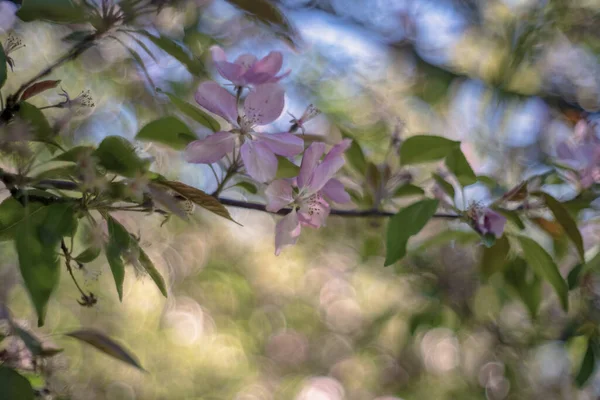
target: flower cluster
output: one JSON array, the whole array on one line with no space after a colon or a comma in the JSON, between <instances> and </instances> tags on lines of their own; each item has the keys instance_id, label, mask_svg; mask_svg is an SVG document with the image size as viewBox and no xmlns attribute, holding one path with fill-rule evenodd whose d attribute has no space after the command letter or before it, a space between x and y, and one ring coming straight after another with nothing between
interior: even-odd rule
<instances>
[{"instance_id":1,"label":"flower cluster","mask_svg":"<svg viewBox=\"0 0 600 400\"><path fill-rule=\"evenodd\" d=\"M321 159L325 152L325 144L316 142L310 145L305 151L302 137L294 133L319 112L312 104L301 118L292 120L292 125L287 132L267 133L257 130L272 123L281 116L285 105L285 91L278 82L291 72L280 73L284 59L280 52L273 51L260 60L249 54L243 54L233 62L229 62L223 50L215 45L210 51L216 67L221 76L232 83L235 88L235 96L214 81L206 81L200 84L195 95L196 102L205 109L225 119L230 125L230 129L217 132L203 139L190 142L185 151L185 159L191 163L211 164L227 158L230 162L230 171L238 172L242 165L248 175L258 182L267 184L268 211L276 212L291 205L291 211L276 226L276 255L283 247L297 242L301 226L318 228L324 225L330 209L328 201L343 203L351 201L343 186L334 176L344 163L343 153L350 145L350 140L345 140L335 146ZM278 166L277 156L293 157L304 153L298 177L286 180L275 180ZM245 89L249 93L244 97Z\"/></svg>"}]
</instances>

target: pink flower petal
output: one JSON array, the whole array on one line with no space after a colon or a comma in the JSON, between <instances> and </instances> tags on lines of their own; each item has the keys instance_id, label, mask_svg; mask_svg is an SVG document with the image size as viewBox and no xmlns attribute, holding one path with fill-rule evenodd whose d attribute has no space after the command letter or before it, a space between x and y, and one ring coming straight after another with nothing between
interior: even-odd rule
<instances>
[{"instance_id":1,"label":"pink flower petal","mask_svg":"<svg viewBox=\"0 0 600 400\"><path fill-rule=\"evenodd\" d=\"M231 123L236 124L237 116L238 116L236 98L225 89L215 82L210 81L206 81L201 83L196 92L195 99L200 106L226 119Z\"/></svg>"},{"instance_id":2,"label":"pink flower petal","mask_svg":"<svg viewBox=\"0 0 600 400\"><path fill-rule=\"evenodd\" d=\"M302 138L296 135L289 133L267 134L259 133L255 133L255 135L261 143L263 143L274 153L282 156L289 157L302 153L304 149L304 142Z\"/></svg>"},{"instance_id":3,"label":"pink flower petal","mask_svg":"<svg viewBox=\"0 0 600 400\"><path fill-rule=\"evenodd\" d=\"M486 234L491 233L497 238L501 237L503 233L507 219L502 215L490 209L485 209L478 222L478 228L482 234Z\"/></svg>"},{"instance_id":4,"label":"pink flower petal","mask_svg":"<svg viewBox=\"0 0 600 400\"><path fill-rule=\"evenodd\" d=\"M248 173L251 177L259 182L267 182L271 180L275 177L277 170L277 159L271 150L263 143L247 140L241 147L241 156Z\"/></svg>"},{"instance_id":5,"label":"pink flower petal","mask_svg":"<svg viewBox=\"0 0 600 400\"><path fill-rule=\"evenodd\" d=\"M237 64L243 67L245 73L256 63L257 59L254 55L248 54L242 54L235 60L235 64Z\"/></svg>"},{"instance_id":6,"label":"pink flower petal","mask_svg":"<svg viewBox=\"0 0 600 400\"><path fill-rule=\"evenodd\" d=\"M275 255L279 255L283 248L293 245L295 245L301 232L301 226L298 219L298 215L295 209L277 223L276 227L275 242Z\"/></svg>"},{"instance_id":7,"label":"pink flower petal","mask_svg":"<svg viewBox=\"0 0 600 400\"><path fill-rule=\"evenodd\" d=\"M265 194L267 198L267 203L266 210L272 212L276 212L293 202L292 187L290 183L284 180L276 180L269 184L265 191Z\"/></svg>"},{"instance_id":8,"label":"pink flower petal","mask_svg":"<svg viewBox=\"0 0 600 400\"><path fill-rule=\"evenodd\" d=\"M235 135L229 132L217 132L204 139L191 142L185 149L185 158L187 162L192 163L210 164L218 161L228 153L233 151L235 144Z\"/></svg>"},{"instance_id":9,"label":"pink flower petal","mask_svg":"<svg viewBox=\"0 0 600 400\"><path fill-rule=\"evenodd\" d=\"M283 110L285 102L285 91L280 85L273 83L269 83L258 87L247 96L244 102L245 119L251 122L252 125L266 125L276 120L281 114Z\"/></svg>"},{"instance_id":10,"label":"pink flower petal","mask_svg":"<svg viewBox=\"0 0 600 400\"><path fill-rule=\"evenodd\" d=\"M310 182L315 169L317 165L325 150L325 144L321 142L313 142L304 152L302 161L298 177L298 187L303 188L307 186Z\"/></svg>"},{"instance_id":11,"label":"pink flower petal","mask_svg":"<svg viewBox=\"0 0 600 400\"><path fill-rule=\"evenodd\" d=\"M349 147L352 140L346 139L333 147L330 151L324 158L322 163L316 167L311 181L309 184L310 192L314 193L322 189L327 182L334 177L334 176L345 163L343 156L343 154Z\"/></svg>"},{"instance_id":12,"label":"pink flower petal","mask_svg":"<svg viewBox=\"0 0 600 400\"><path fill-rule=\"evenodd\" d=\"M351 198L349 194L345 190L343 184L338 180L334 178L329 180L324 186L322 190L323 194L329 199L334 202L341 204L351 202Z\"/></svg>"},{"instance_id":13,"label":"pink flower petal","mask_svg":"<svg viewBox=\"0 0 600 400\"><path fill-rule=\"evenodd\" d=\"M300 209L299 216L300 223L305 226L309 226L315 228L319 228L325 225L325 222L329 214L330 210L329 204L325 200L320 192L319 192L312 195L304 201Z\"/></svg>"},{"instance_id":14,"label":"pink flower petal","mask_svg":"<svg viewBox=\"0 0 600 400\"><path fill-rule=\"evenodd\" d=\"M278 73L282 66L283 62L283 56L281 52L276 51L272 51L265 57L254 64L247 72L245 76L249 84L260 85L269 82Z\"/></svg>"},{"instance_id":15,"label":"pink flower petal","mask_svg":"<svg viewBox=\"0 0 600 400\"><path fill-rule=\"evenodd\" d=\"M271 82L275 83L285 78L291 74L291 69L289 69L281 75L275 76L266 82L267 83L271 83Z\"/></svg>"}]
</instances>

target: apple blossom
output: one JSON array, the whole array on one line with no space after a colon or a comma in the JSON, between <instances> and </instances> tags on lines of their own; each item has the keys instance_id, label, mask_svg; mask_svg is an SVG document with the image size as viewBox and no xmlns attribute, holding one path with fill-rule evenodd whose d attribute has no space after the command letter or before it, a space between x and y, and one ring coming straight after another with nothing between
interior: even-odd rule
<instances>
[{"instance_id":1,"label":"apple blossom","mask_svg":"<svg viewBox=\"0 0 600 400\"><path fill-rule=\"evenodd\" d=\"M233 63L228 61L224 50L218 46L212 46L210 50L217 69L222 77L232 82L235 86L242 87L250 85L258 85L276 82L289 75L290 70L279 76L276 75L281 69L283 61L283 56L281 52L273 51L263 58L259 60L253 55L249 54L242 54Z\"/></svg>"}]
</instances>

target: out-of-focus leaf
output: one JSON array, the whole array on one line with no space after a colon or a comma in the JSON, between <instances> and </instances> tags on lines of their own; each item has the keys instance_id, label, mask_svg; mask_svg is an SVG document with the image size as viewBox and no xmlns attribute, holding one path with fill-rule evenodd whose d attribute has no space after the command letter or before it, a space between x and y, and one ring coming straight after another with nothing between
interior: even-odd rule
<instances>
[{"instance_id":1,"label":"out-of-focus leaf","mask_svg":"<svg viewBox=\"0 0 600 400\"><path fill-rule=\"evenodd\" d=\"M76 23L85 21L85 12L81 5L77 4L71 0L23 0L21 8L15 13L22 21L29 22L37 20L43 20L58 23Z\"/></svg>"},{"instance_id":2,"label":"out-of-focus leaf","mask_svg":"<svg viewBox=\"0 0 600 400\"><path fill-rule=\"evenodd\" d=\"M105 249L105 254L112 273L119 298L122 302L123 290L123 285L125 273L125 266L122 257L123 253L128 250L132 239L128 231L120 223L110 216L107 216L109 239Z\"/></svg>"},{"instance_id":3,"label":"out-of-focus leaf","mask_svg":"<svg viewBox=\"0 0 600 400\"><path fill-rule=\"evenodd\" d=\"M25 285L38 315L38 326L43 326L45 317L47 303L59 280L60 270L57 253L58 249L58 241L50 242L40 240L39 231L48 215L49 207L42 207L39 212L30 214L26 209L24 219L15 229L15 243L20 269Z\"/></svg>"},{"instance_id":4,"label":"out-of-focus leaf","mask_svg":"<svg viewBox=\"0 0 600 400\"><path fill-rule=\"evenodd\" d=\"M552 212L556 220L562 227L564 231L575 246L581 261L585 261L583 241L582 237L576 222L569 213L562 205L561 203L549 194L542 192L538 192L534 194L541 197L544 199L545 203Z\"/></svg>"},{"instance_id":5,"label":"out-of-focus leaf","mask_svg":"<svg viewBox=\"0 0 600 400\"><path fill-rule=\"evenodd\" d=\"M422 195L425 193L423 189L415 185L411 184L406 184L397 188L394 193L393 196L395 198L410 196L417 196Z\"/></svg>"},{"instance_id":6,"label":"out-of-focus leaf","mask_svg":"<svg viewBox=\"0 0 600 400\"><path fill-rule=\"evenodd\" d=\"M402 165L415 164L437 161L443 159L456 149L460 147L460 142L454 141L443 137L431 135L417 135L409 138L404 141L400 149L400 161Z\"/></svg>"},{"instance_id":7,"label":"out-of-focus leaf","mask_svg":"<svg viewBox=\"0 0 600 400\"><path fill-rule=\"evenodd\" d=\"M42 351L42 344L40 340L28 331L20 327L15 324L12 324L12 329L15 334L20 338L31 353L35 356L40 355Z\"/></svg>"},{"instance_id":8,"label":"out-of-focus leaf","mask_svg":"<svg viewBox=\"0 0 600 400\"><path fill-rule=\"evenodd\" d=\"M267 25L279 35L288 41L292 46L296 46L298 38L297 37L297 32L291 23L279 9L269 0L226 0L228 1L241 9L250 17L259 21Z\"/></svg>"},{"instance_id":9,"label":"out-of-focus leaf","mask_svg":"<svg viewBox=\"0 0 600 400\"><path fill-rule=\"evenodd\" d=\"M177 150L183 149L191 142L198 139L197 137L190 129L187 125L177 118L172 116L167 116L151 122L143 127L136 136L136 140L157 142L167 145Z\"/></svg>"},{"instance_id":10,"label":"out-of-focus leaf","mask_svg":"<svg viewBox=\"0 0 600 400\"><path fill-rule=\"evenodd\" d=\"M498 186L498 183L492 178L488 176L482 175L478 175L476 180L482 183L489 188L492 189Z\"/></svg>"},{"instance_id":11,"label":"out-of-focus leaf","mask_svg":"<svg viewBox=\"0 0 600 400\"><path fill-rule=\"evenodd\" d=\"M569 290L572 290L578 287L580 279L581 273L584 269L585 264L581 263L578 264L572 268L567 277L567 282Z\"/></svg>"},{"instance_id":12,"label":"out-of-focus leaf","mask_svg":"<svg viewBox=\"0 0 600 400\"><path fill-rule=\"evenodd\" d=\"M515 225L520 229L518 230L523 230L525 229L525 225L516 211L501 209L497 209L493 210L504 216L509 221Z\"/></svg>"},{"instance_id":13,"label":"out-of-focus leaf","mask_svg":"<svg viewBox=\"0 0 600 400\"><path fill-rule=\"evenodd\" d=\"M83 157L88 156L86 155L91 155L94 150L94 147L88 146L76 146L61 154L53 158L51 161L61 161L72 162L76 163Z\"/></svg>"},{"instance_id":14,"label":"out-of-focus leaf","mask_svg":"<svg viewBox=\"0 0 600 400\"><path fill-rule=\"evenodd\" d=\"M451 184L443 178L443 177L436 173L433 173L432 176L435 181L442 189L445 193L449 195L452 200L453 202L455 198L455 190L452 184Z\"/></svg>"},{"instance_id":15,"label":"out-of-focus leaf","mask_svg":"<svg viewBox=\"0 0 600 400\"><path fill-rule=\"evenodd\" d=\"M0 366L0 400L34 400L35 397L33 389L30 383L27 379L11 368Z\"/></svg>"},{"instance_id":16,"label":"out-of-focus leaf","mask_svg":"<svg viewBox=\"0 0 600 400\"><path fill-rule=\"evenodd\" d=\"M243 188L243 189L252 194L257 194L258 190L256 186L253 184L249 182L238 182L235 186Z\"/></svg>"},{"instance_id":17,"label":"out-of-focus leaf","mask_svg":"<svg viewBox=\"0 0 600 400\"><path fill-rule=\"evenodd\" d=\"M377 256L380 254L383 247L383 242L381 236L369 236L364 239L362 246L361 253L362 260L365 260L373 256Z\"/></svg>"},{"instance_id":18,"label":"out-of-focus leaf","mask_svg":"<svg viewBox=\"0 0 600 400\"><path fill-rule=\"evenodd\" d=\"M145 371L137 359L126 349L111 338L96 330L90 329L83 329L67 333L66 336L67 336L77 339L90 345L110 356L135 367L140 370Z\"/></svg>"},{"instance_id":19,"label":"out-of-focus leaf","mask_svg":"<svg viewBox=\"0 0 600 400\"><path fill-rule=\"evenodd\" d=\"M34 179L39 180L47 179L68 178L78 175L78 168L74 165L67 165L69 166L64 166L51 169L39 173L39 174L35 175Z\"/></svg>"},{"instance_id":20,"label":"out-of-focus leaf","mask_svg":"<svg viewBox=\"0 0 600 400\"><path fill-rule=\"evenodd\" d=\"M73 237L77 228L77 220L75 214L74 206L72 204L64 203L57 203L47 206L47 214L38 230L39 237L42 243L50 246L60 242L63 237Z\"/></svg>"},{"instance_id":21,"label":"out-of-focus leaf","mask_svg":"<svg viewBox=\"0 0 600 400\"><path fill-rule=\"evenodd\" d=\"M501 271L506 263L506 259L510 250L510 243L505 235L495 241L494 245L488 248L483 249L481 261L481 272L485 277L489 277L495 273Z\"/></svg>"},{"instance_id":22,"label":"out-of-focus leaf","mask_svg":"<svg viewBox=\"0 0 600 400\"><path fill-rule=\"evenodd\" d=\"M529 219L547 233L554 239L560 239L564 234L563 228L558 222L546 219L542 217L530 217Z\"/></svg>"},{"instance_id":23,"label":"out-of-focus leaf","mask_svg":"<svg viewBox=\"0 0 600 400\"><path fill-rule=\"evenodd\" d=\"M34 138L38 140L46 141L51 139L55 135L49 123L43 113L35 106L27 102L20 102L19 107L18 116L26 122L30 124Z\"/></svg>"},{"instance_id":24,"label":"out-of-focus leaf","mask_svg":"<svg viewBox=\"0 0 600 400\"><path fill-rule=\"evenodd\" d=\"M7 79L7 61L3 46L0 46L0 87L1 89L4 85Z\"/></svg>"},{"instance_id":25,"label":"out-of-focus leaf","mask_svg":"<svg viewBox=\"0 0 600 400\"><path fill-rule=\"evenodd\" d=\"M155 283L161 292L165 296L163 297L168 297L167 289L166 284L163 277L158 271L150 259L141 247L138 246L139 250L139 261L144 269Z\"/></svg>"},{"instance_id":26,"label":"out-of-focus leaf","mask_svg":"<svg viewBox=\"0 0 600 400\"><path fill-rule=\"evenodd\" d=\"M157 180L155 183L168 187L182 196L203 208L220 216L235 222L232 218L227 209L214 197L198 189L182 183L181 182Z\"/></svg>"},{"instance_id":27,"label":"out-of-focus leaf","mask_svg":"<svg viewBox=\"0 0 600 400\"><path fill-rule=\"evenodd\" d=\"M584 386L591 376L595 369L595 359L594 344L592 339L589 339L587 349L585 354L580 365L579 370L576 376L575 381L578 387L581 388Z\"/></svg>"},{"instance_id":28,"label":"out-of-focus leaf","mask_svg":"<svg viewBox=\"0 0 600 400\"><path fill-rule=\"evenodd\" d=\"M157 88L158 93L164 93L177 108L177 109L190 118L194 120L204 126L215 132L219 131L220 125L214 118L207 113L203 111L199 108L188 102L181 99L173 94L161 90Z\"/></svg>"},{"instance_id":29,"label":"out-of-focus leaf","mask_svg":"<svg viewBox=\"0 0 600 400\"><path fill-rule=\"evenodd\" d=\"M0 205L0 241L12 240L14 237L14 231L17 225L24 220L25 214L25 208L17 200L12 197L7 197ZM31 212L35 211L30 208L29 211Z\"/></svg>"},{"instance_id":30,"label":"out-of-focus leaf","mask_svg":"<svg viewBox=\"0 0 600 400\"><path fill-rule=\"evenodd\" d=\"M138 30L137 32L149 38L156 46L160 48L185 66L191 74L197 76L202 74L204 70L204 67L201 61L190 56L181 46L171 39L162 35L157 37L144 30Z\"/></svg>"},{"instance_id":31,"label":"out-of-focus leaf","mask_svg":"<svg viewBox=\"0 0 600 400\"><path fill-rule=\"evenodd\" d=\"M44 81L40 81L33 84L26 89L22 94L20 100L24 101L38 94L50 89L57 87L61 80L46 80Z\"/></svg>"},{"instance_id":32,"label":"out-of-focus leaf","mask_svg":"<svg viewBox=\"0 0 600 400\"><path fill-rule=\"evenodd\" d=\"M81 42L85 40L86 38L90 38L92 36L94 32L90 30L86 30L82 31L74 31L63 37L61 40L67 42Z\"/></svg>"},{"instance_id":33,"label":"out-of-focus leaf","mask_svg":"<svg viewBox=\"0 0 600 400\"><path fill-rule=\"evenodd\" d=\"M543 279L549 282L556 292L559 298L561 304L564 310L568 310L568 287L565 281L562 277L557 266L550 255L534 240L524 236L516 236L522 248L524 257L528 264L533 270L537 274Z\"/></svg>"},{"instance_id":34,"label":"out-of-focus leaf","mask_svg":"<svg viewBox=\"0 0 600 400\"><path fill-rule=\"evenodd\" d=\"M133 177L138 173L146 170L146 162L138 157L132 144L123 137L115 136L107 136L100 144L93 154L97 157L101 165L109 171L127 177Z\"/></svg>"},{"instance_id":35,"label":"out-of-focus leaf","mask_svg":"<svg viewBox=\"0 0 600 400\"><path fill-rule=\"evenodd\" d=\"M464 186L469 185L476 183L477 179L475 174L464 155L460 147L457 147L448 154L445 160L445 163L449 171L454 174L460 184Z\"/></svg>"},{"instance_id":36,"label":"out-of-focus leaf","mask_svg":"<svg viewBox=\"0 0 600 400\"><path fill-rule=\"evenodd\" d=\"M278 167L276 175L276 179L280 179L291 178L298 176L300 167L296 165L290 161L286 158L281 156L277 156L278 162Z\"/></svg>"},{"instance_id":37,"label":"out-of-focus leaf","mask_svg":"<svg viewBox=\"0 0 600 400\"><path fill-rule=\"evenodd\" d=\"M367 162L363 151L359 143L355 140L353 136L345 132L342 132L344 138L352 139L352 142L349 148L345 151L345 156L348 161L349 165L362 175L365 176L367 167Z\"/></svg>"},{"instance_id":38,"label":"out-of-focus leaf","mask_svg":"<svg viewBox=\"0 0 600 400\"><path fill-rule=\"evenodd\" d=\"M388 266L403 258L406 253L406 247L410 237L420 232L435 213L438 206L438 201L427 199L412 204L405 208L400 210L397 214L390 218L387 229L386 250L386 259L384 265Z\"/></svg>"},{"instance_id":39,"label":"out-of-focus leaf","mask_svg":"<svg viewBox=\"0 0 600 400\"><path fill-rule=\"evenodd\" d=\"M89 263L93 261L98 257L102 250L98 247L91 246L86 249L74 258L77 262L79 262L83 264Z\"/></svg>"},{"instance_id":40,"label":"out-of-focus leaf","mask_svg":"<svg viewBox=\"0 0 600 400\"><path fill-rule=\"evenodd\" d=\"M503 200L508 201L521 201L525 199L528 195L528 181L523 181L505 193L502 197Z\"/></svg>"},{"instance_id":41,"label":"out-of-focus leaf","mask_svg":"<svg viewBox=\"0 0 600 400\"><path fill-rule=\"evenodd\" d=\"M365 176L367 186L368 186L372 193L376 193L378 192L382 182L382 177L380 172L377 166L373 162L368 162L367 164Z\"/></svg>"},{"instance_id":42,"label":"out-of-focus leaf","mask_svg":"<svg viewBox=\"0 0 600 400\"><path fill-rule=\"evenodd\" d=\"M536 317L541 299L542 294L541 287L541 281L537 274L532 274L528 277L527 271L528 271L526 262L523 258L517 257L508 263L504 269L504 280L514 289L526 306L532 318Z\"/></svg>"},{"instance_id":43,"label":"out-of-focus leaf","mask_svg":"<svg viewBox=\"0 0 600 400\"><path fill-rule=\"evenodd\" d=\"M464 231L447 229L424 241L420 245L410 252L412 254L418 254L427 249L449 243L463 244L474 243L480 239L479 235L472 231Z\"/></svg>"}]
</instances>

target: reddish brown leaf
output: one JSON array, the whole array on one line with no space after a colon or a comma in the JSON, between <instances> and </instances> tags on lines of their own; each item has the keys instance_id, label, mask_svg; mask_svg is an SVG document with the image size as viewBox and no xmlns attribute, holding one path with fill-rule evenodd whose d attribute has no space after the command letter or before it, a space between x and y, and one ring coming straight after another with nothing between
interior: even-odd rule
<instances>
[{"instance_id":1,"label":"reddish brown leaf","mask_svg":"<svg viewBox=\"0 0 600 400\"><path fill-rule=\"evenodd\" d=\"M47 80L43 81L40 81L33 84L26 89L23 93L20 100L24 101L32 97L45 91L56 87L62 81L58 80Z\"/></svg>"}]
</instances>

